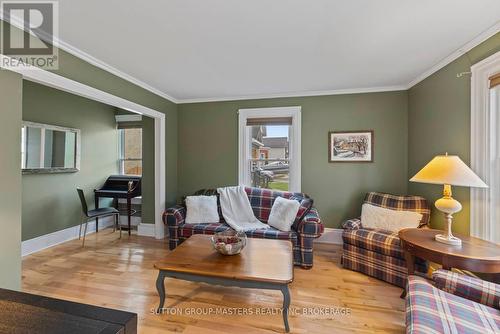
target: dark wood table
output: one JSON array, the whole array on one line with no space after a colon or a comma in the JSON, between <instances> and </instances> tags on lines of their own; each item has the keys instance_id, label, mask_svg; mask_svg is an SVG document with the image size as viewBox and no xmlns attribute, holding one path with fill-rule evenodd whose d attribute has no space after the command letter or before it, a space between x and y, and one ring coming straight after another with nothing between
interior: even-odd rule
<instances>
[{"instance_id":1,"label":"dark wood table","mask_svg":"<svg viewBox=\"0 0 500 334\"><path fill-rule=\"evenodd\" d=\"M449 270L455 268L480 273L500 273L500 245L480 239L461 235L456 236L463 240L461 246L450 245L438 242L434 238L436 234L444 234L442 230L409 228L399 231L399 237L401 241L401 246L404 252L409 276L413 274L415 270L415 257L417 257L442 265L443 269Z\"/></svg>"},{"instance_id":2,"label":"dark wood table","mask_svg":"<svg viewBox=\"0 0 500 334\"><path fill-rule=\"evenodd\" d=\"M289 240L276 240L248 238L246 246L239 255L226 256L219 253L212 247L209 235L193 235L174 250L161 262L155 264L155 268L159 270L156 286L160 297L160 303L157 311L161 313L166 297L164 283L164 279L168 277L197 282L202 282L216 285L233 286L244 288L269 289L281 291L284 297L283 308L283 318L286 332L289 332L288 315L290 303L290 296L288 285L293 281L293 267L292 246Z\"/></svg>"},{"instance_id":3,"label":"dark wood table","mask_svg":"<svg viewBox=\"0 0 500 334\"><path fill-rule=\"evenodd\" d=\"M56 299L47 297L4 289L0 289L0 333L10 333L65 334L69 333L76 334L116 334L137 334L137 315L133 313L89 305Z\"/></svg>"}]
</instances>

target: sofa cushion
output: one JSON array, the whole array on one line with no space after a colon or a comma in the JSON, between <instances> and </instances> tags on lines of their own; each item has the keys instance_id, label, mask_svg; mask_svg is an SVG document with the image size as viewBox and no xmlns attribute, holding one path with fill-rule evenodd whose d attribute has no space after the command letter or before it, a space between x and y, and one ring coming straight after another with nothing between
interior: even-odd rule
<instances>
[{"instance_id":1,"label":"sofa cushion","mask_svg":"<svg viewBox=\"0 0 500 334\"><path fill-rule=\"evenodd\" d=\"M220 219L219 216L217 206L217 196L209 196L201 195L199 196L187 196L185 200L186 204L186 216L185 220L187 224L212 223L218 223Z\"/></svg>"},{"instance_id":2,"label":"sofa cushion","mask_svg":"<svg viewBox=\"0 0 500 334\"><path fill-rule=\"evenodd\" d=\"M395 210L364 203L362 206L361 220L364 228L380 229L396 233L405 228L417 228L420 224L422 218L422 214L417 212L401 210Z\"/></svg>"},{"instance_id":3,"label":"sofa cushion","mask_svg":"<svg viewBox=\"0 0 500 334\"><path fill-rule=\"evenodd\" d=\"M262 222L266 222L267 223L272 205L275 198L280 195L285 198L290 198L291 194L273 191L268 189L254 188L246 187L245 190L248 196L251 206L256 217L258 219Z\"/></svg>"},{"instance_id":4,"label":"sofa cushion","mask_svg":"<svg viewBox=\"0 0 500 334\"><path fill-rule=\"evenodd\" d=\"M208 189L201 189L197 191L192 195L194 196L198 196L202 195L207 196L216 196L217 198L217 208L218 212L221 222L223 222L222 219L222 212L220 204L220 195L216 189L210 188L206 188ZM185 201L186 197L183 197L183 206L187 206L186 205Z\"/></svg>"},{"instance_id":5,"label":"sofa cushion","mask_svg":"<svg viewBox=\"0 0 500 334\"><path fill-rule=\"evenodd\" d=\"M397 233L392 233L388 231L367 229L362 228L355 230L343 230L342 236L344 243L350 244L362 248L386 255L404 259L404 254L400 246L400 240Z\"/></svg>"},{"instance_id":6,"label":"sofa cushion","mask_svg":"<svg viewBox=\"0 0 500 334\"><path fill-rule=\"evenodd\" d=\"M301 206L297 215L298 217L302 217L306 215L308 210L312 207L313 201L306 195L302 193L297 193L259 188L244 187L255 215L261 222L268 222L270 212L274 202L277 197L282 197L286 199L294 199L300 202Z\"/></svg>"},{"instance_id":7,"label":"sofa cushion","mask_svg":"<svg viewBox=\"0 0 500 334\"><path fill-rule=\"evenodd\" d=\"M179 237L187 238L194 234L213 234L217 232L221 232L230 229L229 225L222 223L212 223L208 224L184 224L179 227Z\"/></svg>"},{"instance_id":8,"label":"sofa cushion","mask_svg":"<svg viewBox=\"0 0 500 334\"><path fill-rule=\"evenodd\" d=\"M268 228L270 229L263 229L250 231L246 232L247 237L257 238L278 239L285 240L289 240L296 239L297 235L295 231L281 231L272 227Z\"/></svg>"},{"instance_id":9,"label":"sofa cushion","mask_svg":"<svg viewBox=\"0 0 500 334\"><path fill-rule=\"evenodd\" d=\"M267 223L272 206L276 197L282 197L288 199L294 199L300 202L301 205L298 212L294 225L301 221L313 206L313 200L305 194L299 193L272 190L268 189L249 187L245 187L245 191L249 199L253 211L256 218L263 222ZM196 196L201 195L209 196L213 195L217 196L217 204L221 224L224 222L220 205L220 196L217 191L217 189L212 189L202 189L197 191L192 195ZM182 206L186 207L185 198L187 197L183 197Z\"/></svg>"},{"instance_id":10,"label":"sofa cushion","mask_svg":"<svg viewBox=\"0 0 500 334\"><path fill-rule=\"evenodd\" d=\"M500 284L497 284L483 280L479 278L468 276L447 270L440 269L432 273L432 277L437 287L442 290L455 295L460 296L479 303L498 309L500 309Z\"/></svg>"},{"instance_id":11,"label":"sofa cushion","mask_svg":"<svg viewBox=\"0 0 500 334\"><path fill-rule=\"evenodd\" d=\"M292 199L297 200L300 204L299 209L297 213L294 225L296 225L302 221L309 212L313 206L313 199L305 195L303 196L296 194L293 195L289 197Z\"/></svg>"},{"instance_id":12,"label":"sofa cushion","mask_svg":"<svg viewBox=\"0 0 500 334\"><path fill-rule=\"evenodd\" d=\"M342 222L342 228L348 230L352 230L361 228L361 219L359 218L353 218Z\"/></svg>"},{"instance_id":13,"label":"sofa cushion","mask_svg":"<svg viewBox=\"0 0 500 334\"><path fill-rule=\"evenodd\" d=\"M431 209L426 199L420 196L404 195L395 195L383 193L374 192L370 192L366 194L363 204L364 203L369 204L389 209L401 211L411 211L420 213L422 216L419 227L426 225L429 223Z\"/></svg>"},{"instance_id":14,"label":"sofa cushion","mask_svg":"<svg viewBox=\"0 0 500 334\"><path fill-rule=\"evenodd\" d=\"M342 262L343 267L349 269L361 272L376 278L404 288L407 276L407 268L405 260L397 257L389 256L362 248L360 248L350 244L344 243L343 245ZM415 265L415 270L423 274L427 273L427 262L417 258Z\"/></svg>"},{"instance_id":15,"label":"sofa cushion","mask_svg":"<svg viewBox=\"0 0 500 334\"><path fill-rule=\"evenodd\" d=\"M412 275L408 277L406 303L406 333L418 334L437 333L498 333L500 328L500 311L452 294L443 291L431 285L430 282L423 278Z\"/></svg>"},{"instance_id":16,"label":"sofa cushion","mask_svg":"<svg viewBox=\"0 0 500 334\"><path fill-rule=\"evenodd\" d=\"M181 226L179 228L180 237L187 238L194 234L206 234L211 235L215 233L225 231L231 228L230 226L224 223L213 223L209 224L184 224ZM269 229L264 229L249 231L245 233L249 237L259 238L276 239L289 240L296 239L297 235L295 231L287 231L289 232L280 231L274 228L270 227Z\"/></svg>"},{"instance_id":17,"label":"sofa cushion","mask_svg":"<svg viewBox=\"0 0 500 334\"><path fill-rule=\"evenodd\" d=\"M269 217L268 224L273 227L281 231L285 231L287 232L291 230L291 227L295 220L300 207L300 202L293 199L286 199L282 197L277 197L274 201Z\"/></svg>"}]
</instances>

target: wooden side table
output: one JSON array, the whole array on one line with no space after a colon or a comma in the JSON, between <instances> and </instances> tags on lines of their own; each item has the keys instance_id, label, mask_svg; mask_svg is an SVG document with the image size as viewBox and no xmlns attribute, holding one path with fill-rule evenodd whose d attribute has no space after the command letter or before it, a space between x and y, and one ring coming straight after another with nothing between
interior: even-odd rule
<instances>
[{"instance_id":1,"label":"wooden side table","mask_svg":"<svg viewBox=\"0 0 500 334\"><path fill-rule=\"evenodd\" d=\"M401 246L404 252L408 271L408 275L412 275L415 270L414 265L416 257L422 258L441 265L445 269L449 270L454 268L482 273L500 273L500 245L477 238L458 235L462 242L462 246L456 246L437 242L434 238L436 234L444 233L440 230L410 228L399 231L399 237L401 241ZM402 297L406 294L404 290Z\"/></svg>"}]
</instances>

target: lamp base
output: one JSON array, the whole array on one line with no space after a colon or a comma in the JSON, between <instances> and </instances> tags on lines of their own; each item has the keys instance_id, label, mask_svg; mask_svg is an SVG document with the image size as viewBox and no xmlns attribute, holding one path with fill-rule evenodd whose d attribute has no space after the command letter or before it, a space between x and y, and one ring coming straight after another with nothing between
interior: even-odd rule
<instances>
[{"instance_id":1,"label":"lamp base","mask_svg":"<svg viewBox=\"0 0 500 334\"><path fill-rule=\"evenodd\" d=\"M454 236L450 236L442 234L437 234L439 235L435 235L435 240L439 242L451 245L460 246L461 246L462 242L461 239L458 238Z\"/></svg>"}]
</instances>

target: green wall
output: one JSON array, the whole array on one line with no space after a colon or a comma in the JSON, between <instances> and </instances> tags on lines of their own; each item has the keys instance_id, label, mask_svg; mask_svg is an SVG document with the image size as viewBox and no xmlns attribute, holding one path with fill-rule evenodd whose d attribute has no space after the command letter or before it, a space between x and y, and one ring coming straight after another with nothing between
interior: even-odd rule
<instances>
[{"instance_id":1,"label":"green wall","mask_svg":"<svg viewBox=\"0 0 500 334\"><path fill-rule=\"evenodd\" d=\"M104 104L28 81L23 81L23 120L73 128L81 129L81 166L80 171L73 173L47 174L25 174L22 178L22 241L77 225L80 221L81 213L81 207L75 189L78 185L85 190L89 206L93 208L93 189L101 185L109 175L118 173L118 142L115 118L115 108ZM110 203L102 203L103 206Z\"/></svg>"},{"instance_id":2,"label":"green wall","mask_svg":"<svg viewBox=\"0 0 500 334\"><path fill-rule=\"evenodd\" d=\"M412 176L437 154L442 154L446 152L459 155L465 163L470 164L470 74L457 78L458 73L470 71L472 65L500 50L500 32L494 36L424 80L409 90L408 97L408 176ZM454 215L453 231L469 235L470 199L470 192L468 188L454 187L453 190L455 198L463 204L463 211ZM409 182L408 189L409 193L425 196L431 203L442 196L442 186L422 184ZM431 225L436 228L444 228L444 222L442 215L433 207Z\"/></svg>"},{"instance_id":3,"label":"green wall","mask_svg":"<svg viewBox=\"0 0 500 334\"><path fill-rule=\"evenodd\" d=\"M9 191L3 191L0 200L1 223L2 232L0 238L0 265L2 269L0 276L0 287L4 287L16 289L20 288L21 270L21 196L22 184L20 164L21 154L20 149L21 141L20 134L23 98L22 93L23 87L21 75L0 69L0 143L2 155L2 163L0 171L0 180L3 188ZM177 105L164 98L88 63L61 50L59 50L59 69L54 73L156 110L166 114L166 193L167 205L175 203L177 194ZM143 192L153 195L154 181L152 177L143 181ZM153 162L145 162L145 169L154 171ZM150 155L154 153L154 147L151 147ZM147 163L152 163L148 168ZM2 25L6 23L0 21Z\"/></svg>"},{"instance_id":4,"label":"green wall","mask_svg":"<svg viewBox=\"0 0 500 334\"><path fill-rule=\"evenodd\" d=\"M375 190L401 194L407 191L407 91L394 92L254 100L188 104L179 104L179 195L189 194L201 188L233 185L238 183L238 109L243 108L275 107L280 106L302 106L302 191L314 198L315 203L326 226L335 228L339 227L343 219L359 216L362 198L366 192ZM374 163L328 163L328 130L366 130L373 129L375 134Z\"/></svg>"},{"instance_id":5,"label":"green wall","mask_svg":"<svg viewBox=\"0 0 500 334\"><path fill-rule=\"evenodd\" d=\"M57 74L134 102L166 114L166 196L167 206L175 203L177 196L177 150L178 146L177 121L177 110L178 106L174 103L166 99L137 86L106 71L96 67L66 52L59 50L59 70L53 72ZM154 157L154 121L150 119L145 121L143 129L146 133L150 133L150 136L146 138L152 144L144 155L143 169L146 171L143 177L142 185L143 189L143 205L144 223L154 223L154 204L150 199L154 198L154 163L153 159L146 159L146 157Z\"/></svg>"},{"instance_id":6,"label":"green wall","mask_svg":"<svg viewBox=\"0 0 500 334\"><path fill-rule=\"evenodd\" d=\"M169 100L108 72L62 50L58 50L59 69L51 72L62 76L147 107L166 114L166 198L167 206L175 203L177 195L177 105ZM143 210L147 213L144 223L154 223L154 204L150 199L154 198L154 162L151 158L143 162L143 169L148 172L143 177L142 185L144 206ZM144 156L154 157L154 124L153 119L145 122L144 130L150 134L148 140L153 142ZM23 33L22 31L14 27L11 33ZM0 24L5 24L1 19Z\"/></svg>"},{"instance_id":7,"label":"green wall","mask_svg":"<svg viewBox=\"0 0 500 334\"><path fill-rule=\"evenodd\" d=\"M141 125L143 130L142 133L142 147L143 153L142 157L143 161L142 186L142 197L140 209L141 211L141 223L147 223L154 224L155 220L154 195L154 142L155 138L154 133L154 119L146 116L142 116ZM115 115L134 114L124 110L117 109ZM171 205L175 199L174 199L169 201ZM175 180L175 188L177 185L177 180ZM144 185L146 185L146 189L144 189Z\"/></svg>"},{"instance_id":8,"label":"green wall","mask_svg":"<svg viewBox=\"0 0 500 334\"><path fill-rule=\"evenodd\" d=\"M20 75L11 72L0 70L0 183L1 187L0 196L0 266L1 270L0 279L0 288L20 289L21 265L21 173L20 165L21 159L21 138L22 88L22 79Z\"/></svg>"}]
</instances>

